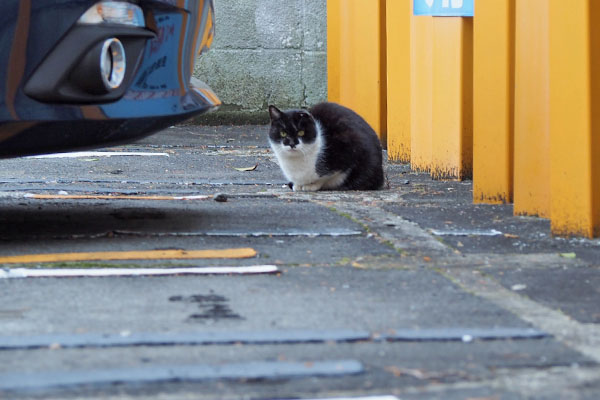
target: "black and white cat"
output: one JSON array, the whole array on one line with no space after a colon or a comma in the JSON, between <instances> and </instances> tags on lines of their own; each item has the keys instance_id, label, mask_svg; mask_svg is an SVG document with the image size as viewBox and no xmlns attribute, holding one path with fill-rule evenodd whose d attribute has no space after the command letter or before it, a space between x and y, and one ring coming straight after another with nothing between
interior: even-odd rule
<instances>
[{"instance_id":1,"label":"black and white cat","mask_svg":"<svg viewBox=\"0 0 600 400\"><path fill-rule=\"evenodd\" d=\"M325 102L308 109L282 111L271 105L269 111L271 122L269 141L283 172L294 191L315 191L323 189L338 190L373 190L382 188L384 181L381 144L376 134L366 121L353 111L338 104Z\"/></svg>"}]
</instances>

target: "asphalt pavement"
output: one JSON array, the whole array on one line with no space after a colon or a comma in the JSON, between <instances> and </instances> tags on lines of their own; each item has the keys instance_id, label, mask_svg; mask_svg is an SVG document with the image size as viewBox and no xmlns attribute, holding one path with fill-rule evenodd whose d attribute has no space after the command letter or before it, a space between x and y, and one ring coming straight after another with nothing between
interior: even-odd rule
<instances>
[{"instance_id":1,"label":"asphalt pavement","mask_svg":"<svg viewBox=\"0 0 600 400\"><path fill-rule=\"evenodd\" d=\"M381 191L299 193L290 191L267 144L267 126L205 127L184 125L170 128L137 143L65 156L0 160L0 318L0 399L340 399L347 398L396 399L600 399L600 240L552 237L547 219L513 216L512 205L473 205L472 182L439 182L402 164L386 163L387 186ZM26 275L66 273L112 276L43 277Z\"/></svg>"}]
</instances>

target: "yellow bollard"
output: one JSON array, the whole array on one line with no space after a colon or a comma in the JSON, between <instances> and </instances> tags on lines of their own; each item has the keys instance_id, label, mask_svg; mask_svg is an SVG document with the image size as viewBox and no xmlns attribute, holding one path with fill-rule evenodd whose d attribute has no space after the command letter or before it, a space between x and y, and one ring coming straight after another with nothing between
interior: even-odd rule
<instances>
[{"instance_id":1,"label":"yellow bollard","mask_svg":"<svg viewBox=\"0 0 600 400\"><path fill-rule=\"evenodd\" d=\"M474 107L473 180L473 198L475 203L509 203L513 201L513 137L514 115L514 64L515 0L505 1L483 1L477 3L477 12L474 23Z\"/></svg>"},{"instance_id":2,"label":"yellow bollard","mask_svg":"<svg viewBox=\"0 0 600 400\"><path fill-rule=\"evenodd\" d=\"M411 107L410 103L411 91L411 66L410 62L411 48L411 32L412 0L387 0L386 7L387 79L387 130L388 156L392 161L411 162Z\"/></svg>"},{"instance_id":3,"label":"yellow bollard","mask_svg":"<svg viewBox=\"0 0 600 400\"><path fill-rule=\"evenodd\" d=\"M432 153L432 132L433 110L432 100L433 86L433 17L413 17L411 25L410 80L410 111L411 117L410 121L411 127L411 169L418 171L429 172L431 167Z\"/></svg>"},{"instance_id":4,"label":"yellow bollard","mask_svg":"<svg viewBox=\"0 0 600 400\"><path fill-rule=\"evenodd\" d=\"M327 37L333 41L328 44L328 63L332 63L329 70L331 75L328 79L330 94L329 99L340 103L352 109L362 116L373 128L378 134L384 147L386 143L386 94L385 29L385 0L375 0L366 2L362 0L328 0L328 21L331 34Z\"/></svg>"},{"instance_id":5,"label":"yellow bollard","mask_svg":"<svg viewBox=\"0 0 600 400\"><path fill-rule=\"evenodd\" d=\"M551 224L553 233L561 235L584 235L590 237L600 237L600 26L600 3L596 0L569 2L550 0L550 59L551 65L550 76L551 92L550 96L551 124L551 188L552 192L551 207L552 219Z\"/></svg>"},{"instance_id":6,"label":"yellow bollard","mask_svg":"<svg viewBox=\"0 0 600 400\"><path fill-rule=\"evenodd\" d=\"M433 19L434 42L433 47L433 96L432 153L431 175L435 179L467 179L472 177L472 139L473 75L472 71L473 61L472 35L473 23L471 18L437 17Z\"/></svg>"},{"instance_id":7,"label":"yellow bollard","mask_svg":"<svg viewBox=\"0 0 600 400\"><path fill-rule=\"evenodd\" d=\"M543 217L550 217L550 168L549 61L549 33L548 14L549 8L547 0L516 0L515 89L514 164L514 214L519 215L535 215Z\"/></svg>"}]
</instances>

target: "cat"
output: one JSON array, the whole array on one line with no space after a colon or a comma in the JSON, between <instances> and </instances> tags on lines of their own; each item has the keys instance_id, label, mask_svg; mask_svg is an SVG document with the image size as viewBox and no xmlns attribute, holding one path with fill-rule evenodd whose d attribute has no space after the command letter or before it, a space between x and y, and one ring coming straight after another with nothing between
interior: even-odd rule
<instances>
[{"instance_id":1,"label":"cat","mask_svg":"<svg viewBox=\"0 0 600 400\"><path fill-rule=\"evenodd\" d=\"M325 102L316 105L309 109L298 109L283 111L272 105L269 106L271 125L269 133L269 141L284 175L290 182L289 186L295 191L342 190L374 190L383 188L384 180L381 144L375 132L363 118L350 109L335 103Z\"/></svg>"}]
</instances>

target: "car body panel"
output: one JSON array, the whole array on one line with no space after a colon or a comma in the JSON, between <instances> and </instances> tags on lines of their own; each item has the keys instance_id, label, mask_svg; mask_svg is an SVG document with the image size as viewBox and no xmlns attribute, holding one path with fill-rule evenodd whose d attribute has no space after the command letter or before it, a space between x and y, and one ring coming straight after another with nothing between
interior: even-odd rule
<instances>
[{"instance_id":1,"label":"car body panel","mask_svg":"<svg viewBox=\"0 0 600 400\"><path fill-rule=\"evenodd\" d=\"M208 49L213 39L214 31L214 10L212 0L152 0L135 2L143 9L146 21L146 29L151 37L146 40L140 60L128 86L117 100L105 101L101 99L70 103L68 99L63 101L47 101L34 98L23 90L29 81L53 56L55 60L66 59L72 56L62 43L77 37L81 25L76 24L80 16L98 0L4 0L0 20L0 52L9 55L0 61L0 157L7 157L93 147L132 140L220 106L220 100L209 87L192 77L197 55Z\"/></svg>"}]
</instances>

